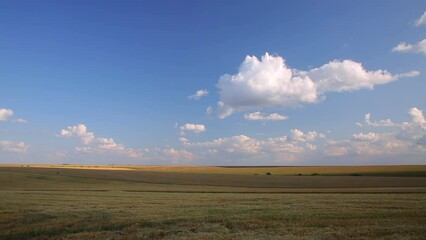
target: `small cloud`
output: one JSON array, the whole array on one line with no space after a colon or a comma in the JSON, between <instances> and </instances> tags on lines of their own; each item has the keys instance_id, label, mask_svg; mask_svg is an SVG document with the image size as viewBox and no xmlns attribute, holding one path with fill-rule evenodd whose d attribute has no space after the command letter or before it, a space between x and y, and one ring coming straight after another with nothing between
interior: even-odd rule
<instances>
[{"instance_id":1,"label":"small cloud","mask_svg":"<svg viewBox=\"0 0 426 240\"><path fill-rule=\"evenodd\" d=\"M173 148L166 148L168 149L163 149L162 153L166 158L168 160L172 162L173 163L179 163L192 160L194 159L194 155L190 152L186 150L177 150Z\"/></svg>"},{"instance_id":2,"label":"small cloud","mask_svg":"<svg viewBox=\"0 0 426 240\"><path fill-rule=\"evenodd\" d=\"M262 113L258 111L257 112L249 113L250 114L245 114L244 117L246 120L257 121L272 121L283 120L287 120L288 118L289 117L285 115L281 115L277 113L273 113L268 115Z\"/></svg>"},{"instance_id":3,"label":"small cloud","mask_svg":"<svg viewBox=\"0 0 426 240\"><path fill-rule=\"evenodd\" d=\"M16 142L5 140L4 141L0 141L0 148L4 151L9 152L20 153L24 153L28 151L29 146L23 142Z\"/></svg>"},{"instance_id":4,"label":"small cloud","mask_svg":"<svg viewBox=\"0 0 426 240\"><path fill-rule=\"evenodd\" d=\"M207 106L206 113L207 115L211 115L213 113L213 109L210 105L208 108Z\"/></svg>"},{"instance_id":5,"label":"small cloud","mask_svg":"<svg viewBox=\"0 0 426 240\"><path fill-rule=\"evenodd\" d=\"M345 147L335 146L331 146L325 150L325 154L329 156L340 157L338 156L343 156L349 153L349 149Z\"/></svg>"},{"instance_id":6,"label":"small cloud","mask_svg":"<svg viewBox=\"0 0 426 240\"><path fill-rule=\"evenodd\" d=\"M80 138L83 143L83 144L87 145L91 143L94 139L94 135L93 132L87 132L87 127L83 124L77 124L79 125L67 127L66 129L62 129L60 133L59 132L59 136L63 137L67 137L76 136Z\"/></svg>"},{"instance_id":7,"label":"small cloud","mask_svg":"<svg viewBox=\"0 0 426 240\"><path fill-rule=\"evenodd\" d=\"M371 121L371 114L369 113L367 113L364 118L364 120L367 126L382 127L391 127L396 125L391 121L391 119L382 120L378 121ZM356 124L359 126L363 126L361 125L363 124L359 125L361 123Z\"/></svg>"},{"instance_id":8,"label":"small cloud","mask_svg":"<svg viewBox=\"0 0 426 240\"><path fill-rule=\"evenodd\" d=\"M261 141L244 135L240 135L227 138L219 138L212 141L191 143L187 142L186 146L190 148L199 148L203 149L203 152L226 153L237 153L252 154L256 154L260 152L261 148Z\"/></svg>"},{"instance_id":9,"label":"small cloud","mask_svg":"<svg viewBox=\"0 0 426 240\"><path fill-rule=\"evenodd\" d=\"M209 92L205 89L200 90L196 91L196 93L187 97L189 98L187 99L192 100L199 100L201 97L206 96L207 96Z\"/></svg>"},{"instance_id":10,"label":"small cloud","mask_svg":"<svg viewBox=\"0 0 426 240\"><path fill-rule=\"evenodd\" d=\"M55 153L55 157L59 159L62 159L66 157L68 153L66 152L68 151L56 151Z\"/></svg>"},{"instance_id":11,"label":"small cloud","mask_svg":"<svg viewBox=\"0 0 426 240\"><path fill-rule=\"evenodd\" d=\"M7 121L11 118L14 113L11 109L0 109L0 121ZM24 119L20 118L16 119L9 120L13 123L27 123L28 121Z\"/></svg>"},{"instance_id":12,"label":"small cloud","mask_svg":"<svg viewBox=\"0 0 426 240\"><path fill-rule=\"evenodd\" d=\"M373 142L378 140L379 139L379 135L375 133L371 132L365 134L364 133L354 134L352 135L352 139L356 141L362 141Z\"/></svg>"},{"instance_id":13,"label":"small cloud","mask_svg":"<svg viewBox=\"0 0 426 240\"><path fill-rule=\"evenodd\" d=\"M20 118L12 120L13 123L25 123L29 122L25 119Z\"/></svg>"},{"instance_id":14,"label":"small cloud","mask_svg":"<svg viewBox=\"0 0 426 240\"><path fill-rule=\"evenodd\" d=\"M180 127L181 134L183 135L188 131L196 133L200 133L206 131L206 129L205 125L201 124L186 123Z\"/></svg>"},{"instance_id":15,"label":"small cloud","mask_svg":"<svg viewBox=\"0 0 426 240\"><path fill-rule=\"evenodd\" d=\"M5 121L9 119L13 114L13 111L10 109L0 109L0 121Z\"/></svg>"},{"instance_id":16,"label":"small cloud","mask_svg":"<svg viewBox=\"0 0 426 240\"><path fill-rule=\"evenodd\" d=\"M305 133L298 129L293 129L290 131L292 135L292 140L298 142L308 142L313 141L320 135L315 131L310 131L307 133ZM324 136L325 138L325 135Z\"/></svg>"},{"instance_id":17,"label":"small cloud","mask_svg":"<svg viewBox=\"0 0 426 240\"><path fill-rule=\"evenodd\" d=\"M402 78L402 77L406 78L404 77L415 77L420 75L420 72L415 70L413 71L407 72L405 73L397 74L397 76Z\"/></svg>"},{"instance_id":18,"label":"small cloud","mask_svg":"<svg viewBox=\"0 0 426 240\"><path fill-rule=\"evenodd\" d=\"M425 25L426 23L426 11L425 11L422 16L418 19L416 20L415 24L416 26Z\"/></svg>"},{"instance_id":19,"label":"small cloud","mask_svg":"<svg viewBox=\"0 0 426 240\"><path fill-rule=\"evenodd\" d=\"M83 124L77 124L79 125L67 127L66 129L62 129L58 136L61 137L72 137L74 136L80 138L80 139L84 145L83 147L76 147L75 150L80 153L103 152L113 152L125 155L131 158L136 158L142 156L142 154L140 150L125 147L123 144L116 143L113 138L95 138L94 133L87 131L87 127Z\"/></svg>"},{"instance_id":20,"label":"small cloud","mask_svg":"<svg viewBox=\"0 0 426 240\"><path fill-rule=\"evenodd\" d=\"M423 39L423 40L417 43L413 44L411 44L403 42L400 43L395 47L391 50L394 52L409 53L409 52L414 53L422 53L426 55L426 39ZM415 72L414 73L415 75Z\"/></svg>"},{"instance_id":21,"label":"small cloud","mask_svg":"<svg viewBox=\"0 0 426 240\"><path fill-rule=\"evenodd\" d=\"M423 111L415 107L414 107L410 109L408 113L412 118L412 122L419 125L420 126L424 129L426 129L426 120L423 114Z\"/></svg>"},{"instance_id":22,"label":"small cloud","mask_svg":"<svg viewBox=\"0 0 426 240\"><path fill-rule=\"evenodd\" d=\"M308 143L307 142L306 147L308 150L312 150L312 151L317 149L317 147L318 146Z\"/></svg>"}]
</instances>

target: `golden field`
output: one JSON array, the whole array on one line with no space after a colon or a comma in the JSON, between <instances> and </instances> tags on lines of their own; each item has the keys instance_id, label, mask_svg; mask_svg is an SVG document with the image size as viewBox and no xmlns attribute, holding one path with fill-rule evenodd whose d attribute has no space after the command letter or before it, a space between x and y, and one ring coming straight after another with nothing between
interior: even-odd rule
<instances>
[{"instance_id":1,"label":"golden field","mask_svg":"<svg viewBox=\"0 0 426 240\"><path fill-rule=\"evenodd\" d=\"M306 175L310 175L315 173L325 175L348 175L353 174L376 175L401 175L412 174L410 175L423 174L426 176L426 165L397 165L345 166L149 166L127 165L86 165L64 164L60 165L38 164L25 165L19 164L0 164L0 167L23 167L44 168L67 169L79 169L118 170L148 171L159 172L170 172L193 173L206 173L229 174L264 174L268 172L279 175L295 175L299 174Z\"/></svg>"},{"instance_id":2,"label":"golden field","mask_svg":"<svg viewBox=\"0 0 426 240\"><path fill-rule=\"evenodd\" d=\"M407 166L323 167L176 167L154 166L111 166L29 165L2 165L0 169L0 239L424 239L426 230L426 187L425 166Z\"/></svg>"}]
</instances>

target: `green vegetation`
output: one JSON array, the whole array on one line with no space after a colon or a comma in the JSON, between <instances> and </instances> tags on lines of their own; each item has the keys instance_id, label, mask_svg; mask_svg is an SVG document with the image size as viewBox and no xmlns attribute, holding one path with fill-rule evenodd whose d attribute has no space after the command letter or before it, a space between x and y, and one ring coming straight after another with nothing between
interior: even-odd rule
<instances>
[{"instance_id":1,"label":"green vegetation","mask_svg":"<svg viewBox=\"0 0 426 240\"><path fill-rule=\"evenodd\" d=\"M275 170L267 169L274 175L211 174L106 170L91 170L19 167L2 167L0 171L0 239L272 239L423 239L426 228L426 177L376 177L354 176L296 176L276 176ZM299 167L298 172L305 172Z\"/></svg>"}]
</instances>

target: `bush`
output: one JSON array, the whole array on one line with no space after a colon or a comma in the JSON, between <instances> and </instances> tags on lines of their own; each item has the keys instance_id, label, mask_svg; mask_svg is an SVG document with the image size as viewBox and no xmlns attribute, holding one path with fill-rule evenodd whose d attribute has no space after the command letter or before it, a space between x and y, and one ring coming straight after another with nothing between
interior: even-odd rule
<instances>
[{"instance_id":1,"label":"bush","mask_svg":"<svg viewBox=\"0 0 426 240\"><path fill-rule=\"evenodd\" d=\"M319 174L317 173L313 173L312 176L319 176Z\"/></svg>"},{"instance_id":2,"label":"bush","mask_svg":"<svg viewBox=\"0 0 426 240\"><path fill-rule=\"evenodd\" d=\"M272 175L272 173L271 172L267 172L266 175Z\"/></svg>"}]
</instances>

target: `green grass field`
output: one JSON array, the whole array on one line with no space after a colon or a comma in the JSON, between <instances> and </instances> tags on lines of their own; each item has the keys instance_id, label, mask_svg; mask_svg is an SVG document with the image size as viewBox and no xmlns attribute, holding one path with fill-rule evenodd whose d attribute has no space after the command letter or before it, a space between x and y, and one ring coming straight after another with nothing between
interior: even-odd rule
<instances>
[{"instance_id":1,"label":"green grass field","mask_svg":"<svg viewBox=\"0 0 426 240\"><path fill-rule=\"evenodd\" d=\"M128 167L122 166L107 170L101 166L79 169L75 166L56 166L28 166L0 166L0 239L426 239L426 179L424 166L396 166L379 168L375 167L367 174L369 167L344 167L341 172L336 171L340 167L322 167L322 171L297 167L286 173L277 171L286 168L266 167L251 168L187 167ZM295 172L306 174L301 176L294 175Z\"/></svg>"}]
</instances>

